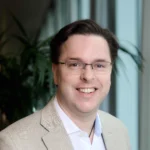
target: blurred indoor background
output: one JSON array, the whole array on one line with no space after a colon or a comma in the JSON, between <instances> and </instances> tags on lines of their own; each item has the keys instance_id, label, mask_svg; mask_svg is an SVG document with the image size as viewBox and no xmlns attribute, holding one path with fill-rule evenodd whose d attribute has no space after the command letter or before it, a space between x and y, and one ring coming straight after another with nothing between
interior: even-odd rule
<instances>
[{"instance_id":1,"label":"blurred indoor background","mask_svg":"<svg viewBox=\"0 0 150 150\"><path fill-rule=\"evenodd\" d=\"M20 26L18 30L19 22L17 25L9 13L10 11L15 16L27 32L29 37L37 40L43 40L55 34L60 28L73 21L80 19L85 19L90 18L94 20L103 27L111 30L117 37L121 45L131 52L133 55L137 55L137 48L143 54L144 60L144 65L143 72L140 71L130 55L119 50L119 58L122 60L117 63L118 72L112 77L112 87L110 93L100 108L120 118L127 127L129 132L131 142L132 150L150 150L150 144L149 140L150 134L150 81L150 40L150 0L12 0L0 0L0 34L4 32L3 37L0 35L0 44L11 35L19 35L23 34ZM15 102L15 97L10 98L11 96L5 101L4 98L8 91L7 91L0 92L0 129L15 121L7 118L6 108L4 109L7 105L7 109L13 111L15 110L11 108L20 107L18 104L20 101ZM4 46L0 47L0 55L9 57L10 56L16 56L19 62L22 46L24 46L16 40L12 40ZM32 106L32 111L27 112L29 114L39 108L43 107L47 101L42 103L42 93L38 98L38 105L34 106L36 99L34 96L34 100L30 106ZM0 73L2 72L3 66L3 59L0 57ZM6 83L2 77L0 81L1 83L1 91ZM50 87L51 95L54 92L52 84ZM23 115L18 117L18 119L27 114L25 112ZM21 108L23 112L26 107L21 107ZM48 95L43 98L48 99L49 95ZM28 108L29 103L25 104ZM27 42L19 38L21 40L25 43ZM18 111L14 114L17 116ZM11 87L13 91L15 87ZM24 105L24 101L22 101L22 105Z\"/></svg>"}]
</instances>

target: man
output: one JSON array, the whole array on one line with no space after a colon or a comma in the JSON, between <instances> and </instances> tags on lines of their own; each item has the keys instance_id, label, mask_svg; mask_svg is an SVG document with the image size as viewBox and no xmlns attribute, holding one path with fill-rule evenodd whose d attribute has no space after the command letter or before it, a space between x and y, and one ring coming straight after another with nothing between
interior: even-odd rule
<instances>
[{"instance_id":1,"label":"man","mask_svg":"<svg viewBox=\"0 0 150 150\"><path fill-rule=\"evenodd\" d=\"M50 43L51 49L52 68L54 77L54 81L57 86L56 96L48 103L46 107L39 111L11 125L0 133L0 150L74 150L130 150L127 131L123 124L116 118L102 111L98 110L101 103L109 91L111 83L111 75L113 64L117 55L118 44L113 34L97 25L93 20L80 20L68 25L60 30L54 37Z\"/></svg>"}]
</instances>

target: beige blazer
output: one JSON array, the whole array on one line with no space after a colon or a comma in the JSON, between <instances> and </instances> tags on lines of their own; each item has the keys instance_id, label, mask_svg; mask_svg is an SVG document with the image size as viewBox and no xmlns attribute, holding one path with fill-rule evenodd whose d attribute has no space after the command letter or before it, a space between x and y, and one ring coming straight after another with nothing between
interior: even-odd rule
<instances>
[{"instance_id":1,"label":"beige blazer","mask_svg":"<svg viewBox=\"0 0 150 150\"><path fill-rule=\"evenodd\" d=\"M23 119L22 119L11 125L4 130L0 132L0 150L73 150L73 147L64 127L62 122L59 117L54 107L54 104L52 99L47 105L46 107L39 111ZM102 130L107 150L130 150L129 145L129 140L126 128L124 126L118 119L102 111L99 111L100 118L102 123Z\"/></svg>"}]
</instances>

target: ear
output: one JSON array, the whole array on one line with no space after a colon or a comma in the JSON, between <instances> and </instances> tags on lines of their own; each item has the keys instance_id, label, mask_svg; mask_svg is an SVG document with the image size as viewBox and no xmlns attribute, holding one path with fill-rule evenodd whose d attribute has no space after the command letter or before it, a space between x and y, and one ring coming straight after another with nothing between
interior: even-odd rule
<instances>
[{"instance_id":1,"label":"ear","mask_svg":"<svg viewBox=\"0 0 150 150\"><path fill-rule=\"evenodd\" d=\"M52 69L54 81L55 85L59 84L58 83L58 65L56 64L52 64Z\"/></svg>"}]
</instances>

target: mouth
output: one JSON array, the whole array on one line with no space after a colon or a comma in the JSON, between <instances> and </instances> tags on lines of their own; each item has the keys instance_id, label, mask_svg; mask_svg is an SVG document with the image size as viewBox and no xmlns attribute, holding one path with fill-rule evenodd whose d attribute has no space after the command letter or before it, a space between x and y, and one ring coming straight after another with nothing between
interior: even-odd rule
<instances>
[{"instance_id":1,"label":"mouth","mask_svg":"<svg viewBox=\"0 0 150 150\"><path fill-rule=\"evenodd\" d=\"M96 88L77 88L78 91L84 93L92 93L96 91L98 89Z\"/></svg>"}]
</instances>

